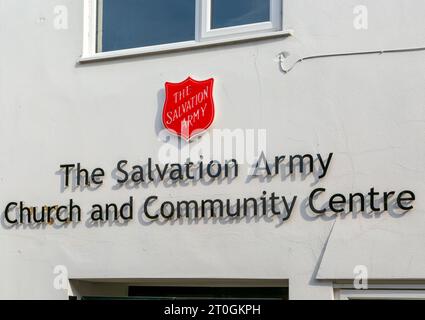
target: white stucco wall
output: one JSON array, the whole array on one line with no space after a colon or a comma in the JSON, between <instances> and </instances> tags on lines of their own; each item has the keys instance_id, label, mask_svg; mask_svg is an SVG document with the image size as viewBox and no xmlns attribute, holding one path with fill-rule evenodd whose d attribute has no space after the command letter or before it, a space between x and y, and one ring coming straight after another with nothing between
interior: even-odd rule
<instances>
[{"instance_id":1,"label":"white stucco wall","mask_svg":"<svg viewBox=\"0 0 425 320\"><path fill-rule=\"evenodd\" d=\"M0 199L2 208L12 200L37 205L65 202L71 197L85 208L96 202L125 202L131 194L139 207L147 196L153 195L174 200L228 197L260 196L263 189L306 198L314 186L327 188L329 192L367 192L372 185L382 191L410 189L416 193L415 209L399 218L387 214L371 219L362 215L333 218L310 218L298 204L290 220L279 226L279 222L199 223L141 224L137 218L126 226L91 227L83 223L65 228L43 227L37 229L22 227L9 229L3 224L0 230L0 298L66 298L66 294L53 288L55 265L66 265L71 279L175 279L184 278L217 279L288 279L292 299L333 299L332 279L350 279L356 264L368 265L371 278L380 279L425 279L425 169L425 52L400 53L343 57L306 61L287 74L281 72L277 57L281 51L289 52L291 59L316 54L425 46L425 2L421 0L294 0L284 0L284 26L295 31L292 37L79 65L78 59L82 52L83 0L0 0ZM214 128L267 128L268 154L336 153L327 177L316 184L313 177L247 183L243 176L230 183L177 187L153 186L149 188L112 190L113 180L107 175L106 183L97 191L62 190L57 172L61 163L81 162L85 167L112 169L118 160L126 159L133 163L144 163L148 157L155 157L163 144L157 137L163 102L159 93L166 81L178 82L190 75L200 79L216 78L215 96L217 112ZM353 7L360 3L369 7L369 31L358 31L353 28ZM54 5L66 5L69 10L69 30L53 29Z\"/></svg>"}]
</instances>

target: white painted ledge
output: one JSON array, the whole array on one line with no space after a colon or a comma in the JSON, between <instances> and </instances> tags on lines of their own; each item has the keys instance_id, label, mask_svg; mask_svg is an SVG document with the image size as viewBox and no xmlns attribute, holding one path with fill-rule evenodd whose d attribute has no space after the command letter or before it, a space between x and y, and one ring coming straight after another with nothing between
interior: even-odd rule
<instances>
[{"instance_id":1,"label":"white painted ledge","mask_svg":"<svg viewBox=\"0 0 425 320\"><path fill-rule=\"evenodd\" d=\"M228 38L224 38L199 42L195 41L191 41L169 44L145 47L97 53L87 56L83 56L79 59L78 63L85 63L106 60L137 56L148 55L171 52L202 48L213 46L223 45L242 42L251 41L290 36L294 34L292 30L283 30L285 31L263 33L259 34L254 34Z\"/></svg>"}]
</instances>

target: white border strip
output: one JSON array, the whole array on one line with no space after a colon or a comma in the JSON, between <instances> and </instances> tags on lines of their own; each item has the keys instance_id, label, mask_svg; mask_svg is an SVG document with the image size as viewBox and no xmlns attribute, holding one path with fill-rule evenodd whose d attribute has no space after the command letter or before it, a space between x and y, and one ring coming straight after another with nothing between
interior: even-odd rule
<instances>
[{"instance_id":1,"label":"white border strip","mask_svg":"<svg viewBox=\"0 0 425 320\"><path fill-rule=\"evenodd\" d=\"M145 47L130 49L96 53L88 54L89 51L84 51L85 53L79 60L80 63L103 60L114 59L125 57L148 55L158 53L163 53L186 50L190 49L203 48L207 47L241 42L253 40L258 40L290 36L294 35L292 30L284 30L286 31L272 32L257 34L245 35L227 39L220 39L202 42L192 41Z\"/></svg>"}]
</instances>

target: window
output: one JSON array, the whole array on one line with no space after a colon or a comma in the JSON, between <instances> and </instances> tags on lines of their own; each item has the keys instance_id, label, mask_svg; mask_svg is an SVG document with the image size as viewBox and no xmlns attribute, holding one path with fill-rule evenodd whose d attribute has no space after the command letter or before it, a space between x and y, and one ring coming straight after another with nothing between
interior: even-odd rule
<instances>
[{"instance_id":1,"label":"window","mask_svg":"<svg viewBox=\"0 0 425 320\"><path fill-rule=\"evenodd\" d=\"M98 26L97 52L101 52L132 48L149 46L187 41L195 39L195 29L196 11L195 0L104 0L98 1L99 5L98 10L99 21Z\"/></svg>"},{"instance_id":2,"label":"window","mask_svg":"<svg viewBox=\"0 0 425 320\"><path fill-rule=\"evenodd\" d=\"M211 28L214 29L237 26L270 21L270 1L258 0L211 0Z\"/></svg>"},{"instance_id":3,"label":"window","mask_svg":"<svg viewBox=\"0 0 425 320\"><path fill-rule=\"evenodd\" d=\"M226 37L246 33L258 33L270 31L279 31L282 27L282 12L281 1L273 0L204 0L202 7L202 13L201 24L202 28L201 39L217 37Z\"/></svg>"},{"instance_id":4,"label":"window","mask_svg":"<svg viewBox=\"0 0 425 320\"><path fill-rule=\"evenodd\" d=\"M86 0L85 5L86 14L85 27L86 35L83 58L101 54L116 52L123 54L134 52L128 50L135 50L139 53L163 50L168 50L212 44L220 42L241 40L283 34L282 27L282 0L138 0Z\"/></svg>"}]
</instances>

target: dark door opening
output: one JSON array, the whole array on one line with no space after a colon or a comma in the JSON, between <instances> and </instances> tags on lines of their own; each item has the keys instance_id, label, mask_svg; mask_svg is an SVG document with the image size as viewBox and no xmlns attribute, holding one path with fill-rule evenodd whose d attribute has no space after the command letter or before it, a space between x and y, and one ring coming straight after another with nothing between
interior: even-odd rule
<instances>
[{"instance_id":1,"label":"dark door opening","mask_svg":"<svg viewBox=\"0 0 425 320\"><path fill-rule=\"evenodd\" d=\"M220 300L236 299L275 300L288 300L288 288L284 287L164 287L158 286L154 287L144 286L130 286L128 293L129 298L144 299L148 300L153 299L158 300L201 299L209 299Z\"/></svg>"}]
</instances>

